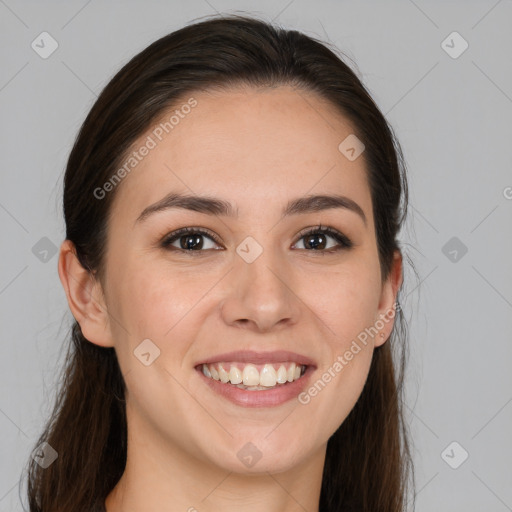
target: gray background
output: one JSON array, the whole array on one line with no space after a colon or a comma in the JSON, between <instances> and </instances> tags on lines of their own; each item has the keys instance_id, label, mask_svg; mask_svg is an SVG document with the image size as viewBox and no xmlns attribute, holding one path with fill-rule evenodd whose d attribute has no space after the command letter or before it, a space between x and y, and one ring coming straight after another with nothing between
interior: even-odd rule
<instances>
[{"instance_id":1,"label":"gray background","mask_svg":"<svg viewBox=\"0 0 512 512\"><path fill-rule=\"evenodd\" d=\"M23 510L19 501L20 475L51 408L71 318L57 272L57 255L42 250L59 246L65 234L61 211L62 175L76 132L100 91L119 68L152 41L200 17L219 12L244 12L257 14L331 42L356 62L356 71L396 131L408 165L410 192L410 218L401 236L406 256L413 260L419 279L406 267L405 310L410 329L410 356L407 378L407 416L413 437L418 511L512 511L512 365L512 285L512 175L511 171L512 105L512 2L508 0L431 2L425 0L381 2L283 0L242 2L215 0L129 2L0 0L0 70L1 151L0 223L2 246L0 277L0 321L2 341L0 407L2 458L0 465L0 512ZM58 49L45 60L30 45L45 30L58 42ZM462 39L446 38L456 30L470 46L457 59L447 54L462 50ZM461 463L464 449L470 456L456 469L450 467Z\"/></svg>"}]
</instances>

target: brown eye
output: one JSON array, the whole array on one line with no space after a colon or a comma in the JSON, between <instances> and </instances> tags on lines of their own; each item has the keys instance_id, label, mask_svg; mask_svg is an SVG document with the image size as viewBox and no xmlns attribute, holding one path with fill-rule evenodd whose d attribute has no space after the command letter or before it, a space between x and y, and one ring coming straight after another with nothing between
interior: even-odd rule
<instances>
[{"instance_id":1,"label":"brown eye","mask_svg":"<svg viewBox=\"0 0 512 512\"><path fill-rule=\"evenodd\" d=\"M305 239L304 245L306 250L311 248L313 251L328 252L335 252L339 250L352 248L353 244L347 237L335 229L326 227L319 226L310 229L300 235L300 239ZM332 238L338 242L338 246L326 248L327 240L328 238Z\"/></svg>"},{"instance_id":2,"label":"brown eye","mask_svg":"<svg viewBox=\"0 0 512 512\"><path fill-rule=\"evenodd\" d=\"M203 238L205 237L217 243L219 243L216 238L216 236L200 228L183 228L173 232L166 236L162 242L162 247L174 250L172 249L185 252L203 252L203 250L212 250L212 248L204 247L205 245ZM176 241L180 245L177 247L173 246Z\"/></svg>"},{"instance_id":3,"label":"brown eye","mask_svg":"<svg viewBox=\"0 0 512 512\"><path fill-rule=\"evenodd\" d=\"M198 254L213 250L220 250L213 247L205 247L204 238L207 238L216 245L220 245L220 241L216 235L202 228L186 227L173 232L166 236L161 242L161 246L166 249L179 251L183 253L194 253ZM350 249L353 245L350 239L337 230L327 227L323 227L320 225L301 233L299 240L304 239L304 250L309 250L309 252L330 253L345 249ZM333 246L327 247L329 238L333 239L339 244Z\"/></svg>"}]
</instances>

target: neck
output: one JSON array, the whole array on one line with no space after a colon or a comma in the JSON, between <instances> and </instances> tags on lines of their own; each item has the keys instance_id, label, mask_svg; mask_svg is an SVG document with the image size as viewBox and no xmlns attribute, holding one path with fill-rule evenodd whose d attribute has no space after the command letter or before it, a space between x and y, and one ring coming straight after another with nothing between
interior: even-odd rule
<instances>
[{"instance_id":1,"label":"neck","mask_svg":"<svg viewBox=\"0 0 512 512\"><path fill-rule=\"evenodd\" d=\"M300 511L318 512L326 445L322 447L308 459L302 460L288 470L274 473L270 470L257 473L236 473L211 462L200 460L190 453L152 432L152 435L129 422L127 463L122 477L105 501L106 512L171 512L175 511L188 512L227 512L243 510L247 512L293 512Z\"/></svg>"}]
</instances>

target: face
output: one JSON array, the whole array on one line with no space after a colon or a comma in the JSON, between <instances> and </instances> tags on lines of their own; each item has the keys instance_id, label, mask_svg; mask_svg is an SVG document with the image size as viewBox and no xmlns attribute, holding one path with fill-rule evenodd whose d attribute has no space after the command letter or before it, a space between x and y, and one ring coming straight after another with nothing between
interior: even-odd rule
<instances>
[{"instance_id":1,"label":"face","mask_svg":"<svg viewBox=\"0 0 512 512\"><path fill-rule=\"evenodd\" d=\"M160 140L149 130L140 140L139 148L150 134L156 145L119 184L109 221L103 288L105 306L109 311L107 335L92 342L115 348L126 384L128 423L145 439L159 438L160 453L184 456L234 472L281 472L324 452L327 441L352 410L366 380L374 348L388 338L392 321L379 330L386 336L368 336L363 344L361 334L392 308L396 285L381 282L372 208L363 155L351 162L337 147L353 130L350 123L314 94L283 86L272 89L239 89L226 92L203 92L191 95L198 103ZM231 204L232 215L177 206L153 207L170 193L204 196ZM358 206L319 208L296 208L282 214L296 199L312 196L343 196ZM243 389L225 380L227 375L235 382L246 377L247 387L262 384L264 389ZM211 378L200 371L208 361ZM191 228L190 233L172 234L182 228Z\"/></svg>"}]
</instances>

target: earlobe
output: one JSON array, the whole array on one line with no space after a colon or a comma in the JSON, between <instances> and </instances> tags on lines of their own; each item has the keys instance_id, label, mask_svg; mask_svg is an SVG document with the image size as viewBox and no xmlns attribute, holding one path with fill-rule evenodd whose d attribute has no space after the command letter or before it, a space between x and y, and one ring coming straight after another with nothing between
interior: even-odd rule
<instances>
[{"instance_id":1,"label":"earlobe","mask_svg":"<svg viewBox=\"0 0 512 512\"><path fill-rule=\"evenodd\" d=\"M84 337L95 344L106 347L113 346L108 312L100 282L94 275L82 266L77 257L74 245L70 240L65 240L61 245L59 256L58 269L59 276L67 298L70 309L74 317L80 325Z\"/></svg>"},{"instance_id":2,"label":"earlobe","mask_svg":"<svg viewBox=\"0 0 512 512\"><path fill-rule=\"evenodd\" d=\"M378 312L378 317L376 320L376 326L380 331L379 335L375 337L375 347L380 346L388 339L393 328L396 314L396 300L398 292L402 284L403 279L402 268L402 256L400 251L396 250L394 256L392 268L389 276L383 287Z\"/></svg>"}]
</instances>

